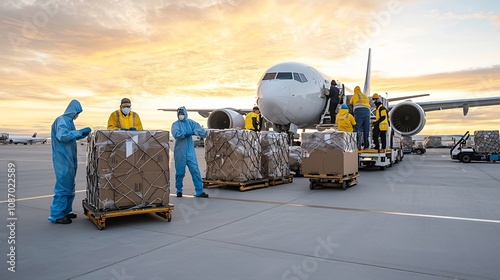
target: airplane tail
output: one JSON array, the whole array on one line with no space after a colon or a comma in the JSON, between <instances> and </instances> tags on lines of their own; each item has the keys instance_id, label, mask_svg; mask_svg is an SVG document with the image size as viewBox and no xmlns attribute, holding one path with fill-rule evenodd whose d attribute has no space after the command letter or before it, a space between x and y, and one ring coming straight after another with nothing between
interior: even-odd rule
<instances>
[{"instance_id":1,"label":"airplane tail","mask_svg":"<svg viewBox=\"0 0 500 280\"><path fill-rule=\"evenodd\" d=\"M366 96L370 96L370 89L371 71L371 48L369 49L367 67L365 81L363 92Z\"/></svg>"},{"instance_id":2,"label":"airplane tail","mask_svg":"<svg viewBox=\"0 0 500 280\"><path fill-rule=\"evenodd\" d=\"M37 132L36 132L31 136L34 138L36 138L37 134Z\"/></svg>"}]
</instances>

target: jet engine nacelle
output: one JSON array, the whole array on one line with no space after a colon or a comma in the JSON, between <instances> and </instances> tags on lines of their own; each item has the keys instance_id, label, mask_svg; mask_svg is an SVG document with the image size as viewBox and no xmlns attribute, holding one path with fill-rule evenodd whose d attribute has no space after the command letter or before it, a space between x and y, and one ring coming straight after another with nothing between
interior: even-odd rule
<instances>
[{"instance_id":1,"label":"jet engine nacelle","mask_svg":"<svg viewBox=\"0 0 500 280\"><path fill-rule=\"evenodd\" d=\"M228 109L219 109L212 112L209 116L207 120L207 125L209 129L218 129L239 128L244 128L244 120L243 116L239 113L235 111Z\"/></svg>"},{"instance_id":2,"label":"jet engine nacelle","mask_svg":"<svg viewBox=\"0 0 500 280\"><path fill-rule=\"evenodd\" d=\"M392 128L400 132L404 136L410 136L414 135L418 133L422 130L426 123L424 110L417 104L411 101L404 101L394 106L390 111L389 115Z\"/></svg>"}]
</instances>

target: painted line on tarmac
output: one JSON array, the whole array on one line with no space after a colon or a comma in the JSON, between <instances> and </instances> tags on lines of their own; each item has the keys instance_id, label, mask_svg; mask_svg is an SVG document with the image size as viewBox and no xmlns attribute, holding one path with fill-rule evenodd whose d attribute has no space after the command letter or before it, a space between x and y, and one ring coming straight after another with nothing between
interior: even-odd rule
<instances>
[{"instance_id":1,"label":"painted line on tarmac","mask_svg":"<svg viewBox=\"0 0 500 280\"><path fill-rule=\"evenodd\" d=\"M282 202L265 201L244 199L230 198L215 197L211 197L207 199L210 199L236 201L255 203L261 203L297 207L302 207L334 210L359 212L385 214L390 215L405 216L427 218L441 219L452 220L467 221L489 223L493 223L500 224L500 220L482 219L451 216L423 214L414 213L398 212L375 210L371 210L355 208L351 208L330 206L313 205L305 204L301 204ZM40 196L16 199L16 201L22 201L38 199L43 198L53 197L53 195L43 195L45 196ZM84 192L87 190L78 190L74 192L77 193ZM190 195L182 195L185 197L194 198L194 196ZM0 202L0 204L9 202L5 200ZM170 196L175 197L177 194L170 194Z\"/></svg>"},{"instance_id":2,"label":"painted line on tarmac","mask_svg":"<svg viewBox=\"0 0 500 280\"><path fill-rule=\"evenodd\" d=\"M47 195L39 196L24 198L17 198L16 201L24 201L37 199L44 198L53 197L53 193L52 195ZM78 190L74 192L77 193L84 192L87 190ZM0 201L0 205L2 203L6 203L9 201L5 200L4 201Z\"/></svg>"},{"instance_id":3,"label":"painted line on tarmac","mask_svg":"<svg viewBox=\"0 0 500 280\"><path fill-rule=\"evenodd\" d=\"M468 221L490 223L495 223L500 224L500 220L482 219L461 217L451 216L435 215L425 214L412 213L398 212L375 210L371 210L355 208L351 208L330 206L313 205L305 204L301 204L281 202L262 201L256 200L250 200L230 198L223 198L211 197L208 199L229 200L247 202L251 202L282 205L285 206L314 208L335 210L360 212L393 215L406 216L428 218L455 220Z\"/></svg>"}]
</instances>

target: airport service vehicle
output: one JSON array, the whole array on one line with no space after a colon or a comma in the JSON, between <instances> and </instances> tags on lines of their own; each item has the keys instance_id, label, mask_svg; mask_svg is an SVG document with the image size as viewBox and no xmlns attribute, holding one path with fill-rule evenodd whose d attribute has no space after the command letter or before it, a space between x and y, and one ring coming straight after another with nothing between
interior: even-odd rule
<instances>
[{"instance_id":1,"label":"airport service vehicle","mask_svg":"<svg viewBox=\"0 0 500 280\"><path fill-rule=\"evenodd\" d=\"M404 149L403 148L403 153L405 154L409 154L413 153L419 155L421 155L425 153L426 151L426 149L422 147L412 147L414 148Z\"/></svg>"},{"instance_id":2,"label":"airport service vehicle","mask_svg":"<svg viewBox=\"0 0 500 280\"><path fill-rule=\"evenodd\" d=\"M493 152L478 152L472 147L466 147L466 141L470 138L470 134L468 130L453 147L450 151L450 155L452 159L458 160L464 163L469 163L472 161L491 161L495 162L500 160L500 154Z\"/></svg>"},{"instance_id":3,"label":"airport service vehicle","mask_svg":"<svg viewBox=\"0 0 500 280\"><path fill-rule=\"evenodd\" d=\"M381 171L386 169L384 168L391 167L395 163L397 163L403 160L404 155L401 142L402 137L400 133L390 128L387 132L387 144L388 148L384 150L370 149L365 149L359 150L359 167L379 167Z\"/></svg>"}]
</instances>

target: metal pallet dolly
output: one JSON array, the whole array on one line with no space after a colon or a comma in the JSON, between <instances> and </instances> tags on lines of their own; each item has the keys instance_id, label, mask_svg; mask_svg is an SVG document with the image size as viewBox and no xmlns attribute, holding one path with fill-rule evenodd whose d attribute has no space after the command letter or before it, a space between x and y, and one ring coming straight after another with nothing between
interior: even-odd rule
<instances>
[{"instance_id":1,"label":"metal pallet dolly","mask_svg":"<svg viewBox=\"0 0 500 280\"><path fill-rule=\"evenodd\" d=\"M172 212L174 208L173 204L164 205L147 207L134 209L118 210L105 211L99 210L89 204L88 203L86 198L82 200L82 204L84 213L96 226L100 230L106 229L106 219L108 218L125 216L141 214L150 213L154 213L170 222L172 218Z\"/></svg>"},{"instance_id":2,"label":"metal pallet dolly","mask_svg":"<svg viewBox=\"0 0 500 280\"><path fill-rule=\"evenodd\" d=\"M288 175L286 176L274 177L270 177L268 178L270 186L280 185L278 184L292 183L293 181L293 175Z\"/></svg>"},{"instance_id":3,"label":"metal pallet dolly","mask_svg":"<svg viewBox=\"0 0 500 280\"><path fill-rule=\"evenodd\" d=\"M269 179L253 180L242 182L228 181L203 179L203 184L204 188L218 187L223 186L238 186L240 191L245 191L260 188L265 188L269 186Z\"/></svg>"},{"instance_id":4,"label":"metal pallet dolly","mask_svg":"<svg viewBox=\"0 0 500 280\"><path fill-rule=\"evenodd\" d=\"M310 183L309 186L310 189L313 190L318 187L330 187L328 186L338 187L340 186L344 190L348 189L346 188L358 184L356 178L359 177L359 171L354 173L345 175L321 174L304 174L304 178L309 178Z\"/></svg>"}]
</instances>

